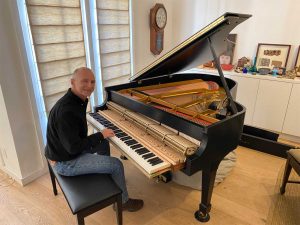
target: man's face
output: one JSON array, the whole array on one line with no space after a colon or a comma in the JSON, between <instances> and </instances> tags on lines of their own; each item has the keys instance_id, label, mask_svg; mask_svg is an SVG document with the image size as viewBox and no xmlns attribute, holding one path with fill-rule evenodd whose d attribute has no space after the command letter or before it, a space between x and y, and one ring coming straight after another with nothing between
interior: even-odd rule
<instances>
[{"instance_id":1,"label":"man's face","mask_svg":"<svg viewBox=\"0 0 300 225\"><path fill-rule=\"evenodd\" d=\"M71 85L73 93L79 97L83 100L84 100L91 95L94 90L95 86L95 81L94 74L89 70L85 69L80 71L79 71L74 78L71 79Z\"/></svg>"}]
</instances>

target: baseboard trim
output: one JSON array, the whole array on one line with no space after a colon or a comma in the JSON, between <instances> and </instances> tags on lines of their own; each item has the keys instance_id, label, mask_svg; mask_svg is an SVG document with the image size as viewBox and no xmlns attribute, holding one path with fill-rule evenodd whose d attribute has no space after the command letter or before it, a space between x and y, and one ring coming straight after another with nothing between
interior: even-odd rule
<instances>
[{"instance_id":1,"label":"baseboard trim","mask_svg":"<svg viewBox=\"0 0 300 225\"><path fill-rule=\"evenodd\" d=\"M258 128L245 125L244 126L243 131L239 145L249 148L266 153L276 156L284 158L288 157L286 152L290 149L295 148L295 146L279 142L278 141L279 134L273 132Z\"/></svg>"},{"instance_id":2,"label":"baseboard trim","mask_svg":"<svg viewBox=\"0 0 300 225\"><path fill-rule=\"evenodd\" d=\"M42 168L38 170L23 178L18 177L17 175L10 171L5 167L0 167L0 169L4 172L14 180L22 186L24 186L38 178L43 175L47 173L48 171L47 167Z\"/></svg>"},{"instance_id":3,"label":"baseboard trim","mask_svg":"<svg viewBox=\"0 0 300 225\"><path fill-rule=\"evenodd\" d=\"M288 157L286 152L290 149L294 147L292 146L275 141L248 134L242 133L242 136L239 145L269 154L280 157L284 158Z\"/></svg>"},{"instance_id":4,"label":"baseboard trim","mask_svg":"<svg viewBox=\"0 0 300 225\"><path fill-rule=\"evenodd\" d=\"M48 168L46 167L42 168L41 169L36 171L29 175L21 179L21 182L23 186L24 186L38 178L43 175L47 173L48 172Z\"/></svg>"}]
</instances>

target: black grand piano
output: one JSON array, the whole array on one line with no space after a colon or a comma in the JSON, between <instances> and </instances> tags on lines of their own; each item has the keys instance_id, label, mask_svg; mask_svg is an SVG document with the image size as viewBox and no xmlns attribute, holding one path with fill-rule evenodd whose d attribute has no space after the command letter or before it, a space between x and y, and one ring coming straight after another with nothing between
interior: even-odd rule
<instances>
[{"instance_id":1,"label":"black grand piano","mask_svg":"<svg viewBox=\"0 0 300 225\"><path fill-rule=\"evenodd\" d=\"M211 200L216 172L221 161L228 153L236 148L239 142L243 127L245 108L233 100L232 95L236 89L236 83L232 80L225 78L219 63L218 56L226 50L226 43L229 32L242 22L248 19L250 15L231 13L226 13L160 58L132 77L131 82L105 88L107 98L104 104L95 107L94 112L87 115L87 119L95 128L100 130L106 127L114 129L116 134L110 141L116 146L143 172L151 178L169 173L171 171L181 170L189 177L198 171L202 170L202 186L201 201L198 209L195 213L195 218L203 223L210 219ZM219 72L219 76L191 73L177 73L196 66L213 59ZM164 156L162 152L168 152L170 159ZM146 142L152 140L155 144ZM185 137L190 136L192 141Z\"/></svg>"}]
</instances>

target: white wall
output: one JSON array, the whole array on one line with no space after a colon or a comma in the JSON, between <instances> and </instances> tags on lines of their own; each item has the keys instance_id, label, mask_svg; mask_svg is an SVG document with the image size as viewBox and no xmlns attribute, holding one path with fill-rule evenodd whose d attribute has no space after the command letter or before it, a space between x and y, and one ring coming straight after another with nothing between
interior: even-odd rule
<instances>
[{"instance_id":1,"label":"white wall","mask_svg":"<svg viewBox=\"0 0 300 225\"><path fill-rule=\"evenodd\" d=\"M136 73L164 54L175 46L173 43L173 21L172 4L173 0L163 0L159 1L149 0L132 0L132 22L133 20L132 29L132 39L133 44L132 48L133 54L133 60L134 66L132 75ZM163 3L167 11L167 24L164 30L164 48L160 55L153 55L150 50L150 9L157 3Z\"/></svg>"},{"instance_id":2,"label":"white wall","mask_svg":"<svg viewBox=\"0 0 300 225\"><path fill-rule=\"evenodd\" d=\"M135 29L134 36L134 67L136 72L149 64L202 28L206 25L226 12L232 12L250 14L253 16L238 26L232 33L237 33L237 43L233 62L236 63L238 59L244 56L254 59L256 52L258 43L288 44L292 45L287 67L289 69L294 66L297 51L300 44L300 33L299 24L300 18L299 14L300 4L299 0L237 0L186 0L158 1L165 5L168 11L168 22L165 31L165 47L163 52L158 56L154 57L149 50L149 10L157 1L144 0L142 5L139 0L133 0L134 15L133 28Z\"/></svg>"},{"instance_id":3,"label":"white wall","mask_svg":"<svg viewBox=\"0 0 300 225\"><path fill-rule=\"evenodd\" d=\"M1 39L0 50L0 85L2 90L0 102L0 111L1 115L0 124L0 146L2 150L3 165L2 169L4 170L22 184L26 184L46 171L41 150L42 144L37 122L37 117L35 104L30 100L34 99L31 85L29 84L30 76L26 62L25 54L21 37L21 30L18 22L16 1L2 0L0 3L0 35Z\"/></svg>"}]
</instances>

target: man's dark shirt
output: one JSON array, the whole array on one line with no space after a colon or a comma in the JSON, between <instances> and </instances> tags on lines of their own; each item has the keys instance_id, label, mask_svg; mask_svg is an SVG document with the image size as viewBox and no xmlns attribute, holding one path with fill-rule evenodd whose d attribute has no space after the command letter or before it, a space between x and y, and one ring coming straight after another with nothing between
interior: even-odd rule
<instances>
[{"instance_id":1,"label":"man's dark shirt","mask_svg":"<svg viewBox=\"0 0 300 225\"><path fill-rule=\"evenodd\" d=\"M86 111L88 100L84 101L77 96L69 89L67 93L57 102L51 110L49 116L48 120L47 133L47 144L45 148L45 154L46 158L56 161L65 161L73 159L77 156L84 151L88 152L92 148L99 144L103 138L102 133L98 132L87 137L87 130Z\"/></svg>"}]
</instances>

